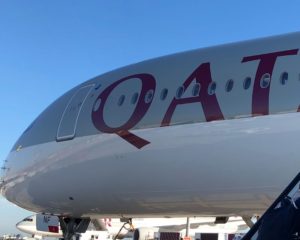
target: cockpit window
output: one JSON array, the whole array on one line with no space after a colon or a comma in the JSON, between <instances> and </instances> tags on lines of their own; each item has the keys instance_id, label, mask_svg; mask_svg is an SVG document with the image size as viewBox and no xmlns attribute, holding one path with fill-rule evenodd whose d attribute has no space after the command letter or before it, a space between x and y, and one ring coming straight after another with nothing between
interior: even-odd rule
<instances>
[{"instance_id":1,"label":"cockpit window","mask_svg":"<svg viewBox=\"0 0 300 240\"><path fill-rule=\"evenodd\" d=\"M22 220L25 221L32 222L34 220L31 218L26 218Z\"/></svg>"}]
</instances>

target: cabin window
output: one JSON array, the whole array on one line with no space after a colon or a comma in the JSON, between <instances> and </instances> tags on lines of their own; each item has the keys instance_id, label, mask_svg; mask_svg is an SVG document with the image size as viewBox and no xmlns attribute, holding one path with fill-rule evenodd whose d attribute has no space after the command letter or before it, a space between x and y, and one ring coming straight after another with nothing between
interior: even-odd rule
<instances>
[{"instance_id":1,"label":"cabin window","mask_svg":"<svg viewBox=\"0 0 300 240\"><path fill-rule=\"evenodd\" d=\"M151 88L150 91L149 89L145 95L145 99L144 100L146 104L147 102L147 104L151 102L153 98L154 94L154 92Z\"/></svg>"},{"instance_id":2,"label":"cabin window","mask_svg":"<svg viewBox=\"0 0 300 240\"><path fill-rule=\"evenodd\" d=\"M249 88L251 85L251 77L246 77L244 81L243 86L245 90L249 89Z\"/></svg>"},{"instance_id":3,"label":"cabin window","mask_svg":"<svg viewBox=\"0 0 300 240\"><path fill-rule=\"evenodd\" d=\"M269 87L271 81L271 77L269 73L267 73L263 75L260 82L260 86L261 88L265 88Z\"/></svg>"},{"instance_id":4,"label":"cabin window","mask_svg":"<svg viewBox=\"0 0 300 240\"><path fill-rule=\"evenodd\" d=\"M164 88L161 92L160 98L161 100L165 100L168 94L168 89Z\"/></svg>"},{"instance_id":5,"label":"cabin window","mask_svg":"<svg viewBox=\"0 0 300 240\"><path fill-rule=\"evenodd\" d=\"M192 91L192 95L195 96L199 96L200 90L200 83L196 83L193 87Z\"/></svg>"},{"instance_id":6,"label":"cabin window","mask_svg":"<svg viewBox=\"0 0 300 240\"><path fill-rule=\"evenodd\" d=\"M136 103L138 99L139 94L137 92L135 93L134 93L131 99L131 103L133 104L137 104Z\"/></svg>"},{"instance_id":7,"label":"cabin window","mask_svg":"<svg viewBox=\"0 0 300 240\"><path fill-rule=\"evenodd\" d=\"M96 112L99 108L101 104L101 100L102 99L98 98L93 107L93 111Z\"/></svg>"},{"instance_id":8,"label":"cabin window","mask_svg":"<svg viewBox=\"0 0 300 240\"><path fill-rule=\"evenodd\" d=\"M288 73L287 72L283 72L281 75L280 80L281 85L285 85L287 83L288 79Z\"/></svg>"},{"instance_id":9,"label":"cabin window","mask_svg":"<svg viewBox=\"0 0 300 240\"><path fill-rule=\"evenodd\" d=\"M183 94L185 89L184 90L184 86L181 86L177 89L176 94L176 98L179 99L181 98Z\"/></svg>"},{"instance_id":10,"label":"cabin window","mask_svg":"<svg viewBox=\"0 0 300 240\"><path fill-rule=\"evenodd\" d=\"M211 82L208 87L208 94L211 95L215 94L216 88L217 87L216 82Z\"/></svg>"},{"instance_id":11,"label":"cabin window","mask_svg":"<svg viewBox=\"0 0 300 240\"><path fill-rule=\"evenodd\" d=\"M234 84L234 81L231 79L229 79L226 84L225 88L226 92L230 92L233 88Z\"/></svg>"},{"instance_id":12,"label":"cabin window","mask_svg":"<svg viewBox=\"0 0 300 240\"><path fill-rule=\"evenodd\" d=\"M121 106L122 106L125 100L125 95L121 95L118 101L118 105Z\"/></svg>"}]
</instances>

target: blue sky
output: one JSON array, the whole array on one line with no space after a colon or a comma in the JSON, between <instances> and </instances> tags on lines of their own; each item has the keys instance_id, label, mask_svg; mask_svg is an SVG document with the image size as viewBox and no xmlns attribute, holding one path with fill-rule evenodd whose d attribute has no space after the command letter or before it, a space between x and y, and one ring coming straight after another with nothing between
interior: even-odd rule
<instances>
[{"instance_id":1,"label":"blue sky","mask_svg":"<svg viewBox=\"0 0 300 240\"><path fill-rule=\"evenodd\" d=\"M6 1L2 0L0 4L0 105L1 114L0 123L1 128L0 143L0 161L5 159L10 149L22 132L38 114L54 100L68 90L78 84L95 76L110 70L139 61L167 54L213 45L291 32L300 31L300 1L293 0L286 2L275 0L270 1L256 0L249 1L233 0L221 1L211 0L207 1L193 0L112 0L108 1L94 0L85 1L71 0L62 1L58 0L44 1L36 0L22 1L12 0ZM0 197L0 234L17 232L14 227L15 223L30 214L23 210L9 203L4 199Z\"/></svg>"}]
</instances>

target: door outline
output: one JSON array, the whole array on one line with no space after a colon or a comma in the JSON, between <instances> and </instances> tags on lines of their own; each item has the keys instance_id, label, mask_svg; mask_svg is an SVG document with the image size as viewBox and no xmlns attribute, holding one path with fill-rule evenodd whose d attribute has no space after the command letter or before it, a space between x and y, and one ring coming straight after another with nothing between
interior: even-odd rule
<instances>
[{"instance_id":1,"label":"door outline","mask_svg":"<svg viewBox=\"0 0 300 240\"><path fill-rule=\"evenodd\" d=\"M90 84L82 87L75 92L69 101L63 113L57 130L56 141L62 141L71 140L75 138L76 132L78 119L80 115L83 106L89 94L94 86L94 84ZM84 96L81 100L81 104L79 108L76 113L75 112L76 116L74 119L73 123L73 127L70 132L70 134L64 134L64 123L68 123L69 125L68 118L68 111L70 110L70 106L75 102L76 104L76 101L80 100L75 98L82 92L86 94ZM86 91L86 93L84 92L82 91Z\"/></svg>"}]
</instances>

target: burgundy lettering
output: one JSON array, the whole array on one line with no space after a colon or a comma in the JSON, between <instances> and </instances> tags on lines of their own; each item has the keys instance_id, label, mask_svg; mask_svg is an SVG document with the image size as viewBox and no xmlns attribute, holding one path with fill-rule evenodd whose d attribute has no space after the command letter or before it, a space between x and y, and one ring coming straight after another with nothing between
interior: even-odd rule
<instances>
[{"instance_id":1,"label":"burgundy lettering","mask_svg":"<svg viewBox=\"0 0 300 240\"><path fill-rule=\"evenodd\" d=\"M162 121L161 126L166 126L170 125L171 119L177 106L183 104L187 104L191 103L200 102L202 106L206 121L220 120L224 118L215 94L209 95L208 90L209 85L212 81L210 67L210 63L203 63L188 77L183 84L185 91L194 80L201 85L199 96L190 97L186 98L182 98L178 99L174 98L168 108L167 112L166 112Z\"/></svg>"},{"instance_id":2,"label":"burgundy lettering","mask_svg":"<svg viewBox=\"0 0 300 240\"><path fill-rule=\"evenodd\" d=\"M252 98L252 116L261 115L265 115L269 114L269 98L270 86L272 78L273 69L276 61L278 57L286 56L291 55L295 55L298 53L298 49L276 52L265 54L244 57L242 61L243 63L246 62L260 60L257 70L254 83ZM269 74L270 78L270 81L265 87L261 86L261 82L262 78L265 74Z\"/></svg>"},{"instance_id":3,"label":"burgundy lettering","mask_svg":"<svg viewBox=\"0 0 300 240\"><path fill-rule=\"evenodd\" d=\"M152 102L152 99L146 102L145 97L148 91L152 90L154 95L156 84L155 78L149 74L138 74L123 78L115 82L106 88L98 97L95 102L95 104L100 100L101 102L99 107L97 110L92 112L92 120L96 128L100 131L107 133L114 133L116 134L139 149L150 143L146 140L139 137L129 132L129 130L135 126L144 116L148 110ZM107 99L113 90L120 84L124 82L134 78L138 78L142 83L142 88L140 94L140 96L135 109L128 121L121 126L112 128L106 124L104 120L103 113L104 107Z\"/></svg>"}]
</instances>

